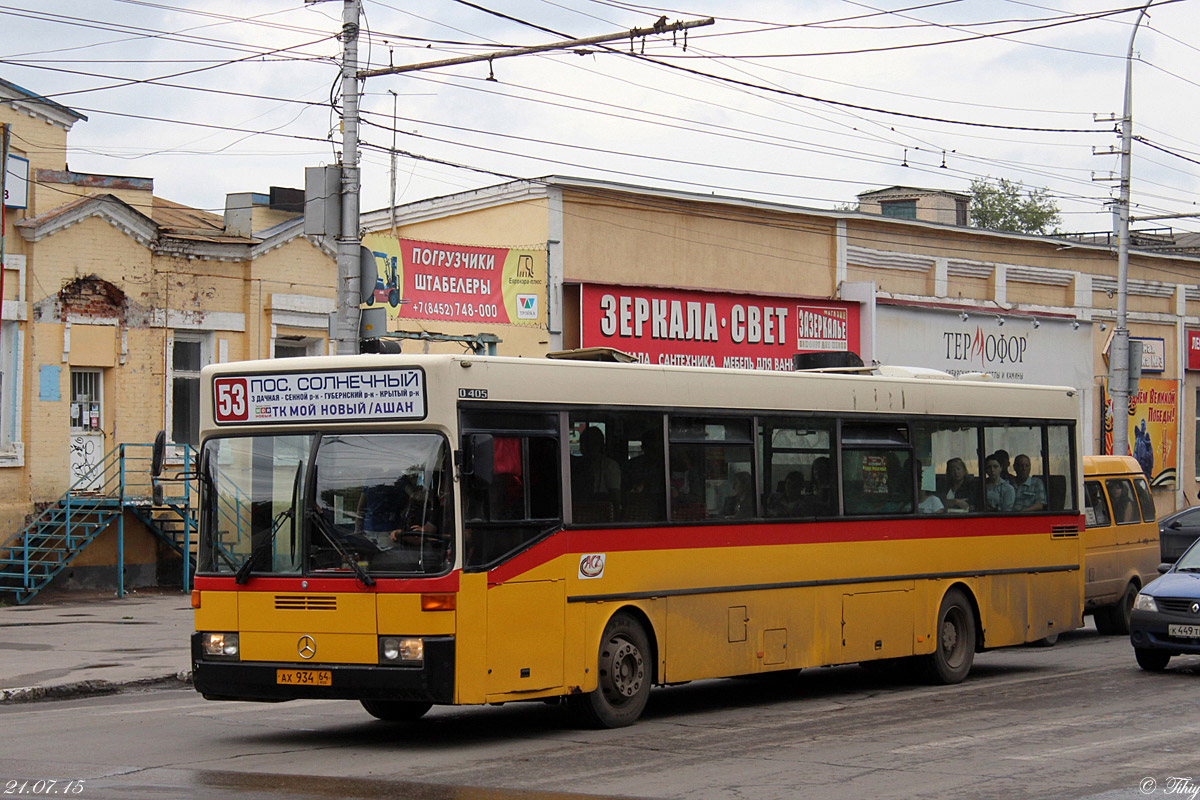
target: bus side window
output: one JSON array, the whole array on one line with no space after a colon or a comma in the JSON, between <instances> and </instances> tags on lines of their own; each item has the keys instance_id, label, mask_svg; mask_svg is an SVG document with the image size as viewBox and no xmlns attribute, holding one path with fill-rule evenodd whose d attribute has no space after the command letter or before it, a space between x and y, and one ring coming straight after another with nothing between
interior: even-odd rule
<instances>
[{"instance_id":1,"label":"bus side window","mask_svg":"<svg viewBox=\"0 0 1200 800\"><path fill-rule=\"evenodd\" d=\"M1143 477L1135 477L1134 482L1135 490L1141 506L1142 518L1144 522L1154 522L1156 518L1155 507L1153 497L1146 481Z\"/></svg>"},{"instance_id":2,"label":"bus side window","mask_svg":"<svg viewBox=\"0 0 1200 800\"><path fill-rule=\"evenodd\" d=\"M467 568L489 566L518 551L543 535L554 530L560 523L560 506L557 438L541 435L509 435L471 434L464 437L464 450L471 454L463 477L464 527L464 564Z\"/></svg>"},{"instance_id":3,"label":"bus side window","mask_svg":"<svg viewBox=\"0 0 1200 800\"><path fill-rule=\"evenodd\" d=\"M1100 527L1107 527L1111 522L1107 501L1100 483L1096 481L1086 481L1085 486L1085 495L1086 505L1085 512L1086 524L1087 528Z\"/></svg>"}]
</instances>

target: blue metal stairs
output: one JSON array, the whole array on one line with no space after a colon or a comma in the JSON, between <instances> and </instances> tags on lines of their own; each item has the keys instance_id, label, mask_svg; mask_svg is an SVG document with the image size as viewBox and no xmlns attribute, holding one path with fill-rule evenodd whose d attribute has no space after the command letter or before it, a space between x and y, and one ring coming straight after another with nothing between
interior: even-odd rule
<instances>
[{"instance_id":1,"label":"blue metal stairs","mask_svg":"<svg viewBox=\"0 0 1200 800\"><path fill-rule=\"evenodd\" d=\"M118 595L124 595L122 574L124 566L123 542L125 511L129 510L158 538L183 556L183 589L188 591L195 564L196 522L194 482L185 476L163 482L164 489L172 490L161 505L155 505L149 471L152 444L120 444L78 479L64 495L39 513L12 539L0 548L0 597L10 593L19 604L27 604L109 526L118 524ZM185 446L184 465L192 463L192 448Z\"/></svg>"}]
</instances>

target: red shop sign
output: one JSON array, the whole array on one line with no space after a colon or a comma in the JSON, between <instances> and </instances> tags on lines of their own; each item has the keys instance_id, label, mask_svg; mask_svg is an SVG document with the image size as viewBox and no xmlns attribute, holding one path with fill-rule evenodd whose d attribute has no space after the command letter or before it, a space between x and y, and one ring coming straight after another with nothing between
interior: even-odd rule
<instances>
[{"instance_id":1,"label":"red shop sign","mask_svg":"<svg viewBox=\"0 0 1200 800\"><path fill-rule=\"evenodd\" d=\"M582 347L610 347L632 353L643 363L752 369L791 370L795 352L859 351L859 307L856 303L698 291L585 284L581 287Z\"/></svg>"}]
</instances>

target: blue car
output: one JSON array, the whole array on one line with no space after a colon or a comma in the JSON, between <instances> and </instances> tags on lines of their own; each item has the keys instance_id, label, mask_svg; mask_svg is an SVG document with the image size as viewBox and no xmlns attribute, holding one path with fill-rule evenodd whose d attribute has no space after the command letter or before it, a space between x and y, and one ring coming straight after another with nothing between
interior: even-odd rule
<instances>
[{"instance_id":1,"label":"blue car","mask_svg":"<svg viewBox=\"0 0 1200 800\"><path fill-rule=\"evenodd\" d=\"M1163 564L1158 568L1162 574L1143 588L1136 597L1130 619L1130 637L1139 666L1148 671L1163 671L1173 655L1200 654L1200 546L1192 545L1173 565Z\"/></svg>"}]
</instances>

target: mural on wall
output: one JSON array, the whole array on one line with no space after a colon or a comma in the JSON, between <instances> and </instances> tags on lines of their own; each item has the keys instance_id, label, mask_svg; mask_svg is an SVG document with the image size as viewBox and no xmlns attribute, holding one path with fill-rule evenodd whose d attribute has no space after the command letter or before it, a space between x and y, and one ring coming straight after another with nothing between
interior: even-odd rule
<instances>
[{"instance_id":1,"label":"mural on wall","mask_svg":"<svg viewBox=\"0 0 1200 800\"><path fill-rule=\"evenodd\" d=\"M793 355L798 352L859 352L859 307L857 303L674 289L584 284L581 288L581 347L609 347L631 353L642 363L785 371L794 369Z\"/></svg>"},{"instance_id":2,"label":"mural on wall","mask_svg":"<svg viewBox=\"0 0 1200 800\"><path fill-rule=\"evenodd\" d=\"M476 323L537 326L546 324L546 286L547 264L545 249L524 249L446 244L369 233L362 243L374 255L376 268L375 287L361 286L365 306L379 305L387 310L389 319L416 319Z\"/></svg>"},{"instance_id":3,"label":"mural on wall","mask_svg":"<svg viewBox=\"0 0 1200 800\"><path fill-rule=\"evenodd\" d=\"M1138 462L1151 485L1155 487L1172 487L1176 485L1177 463L1176 443L1178 420L1178 384L1174 380L1141 378L1137 395L1131 397L1127 423L1128 427L1129 452ZM1104 424L1103 452L1111 455L1113 451L1113 426L1112 401L1106 379L1102 385L1102 404Z\"/></svg>"}]
</instances>

